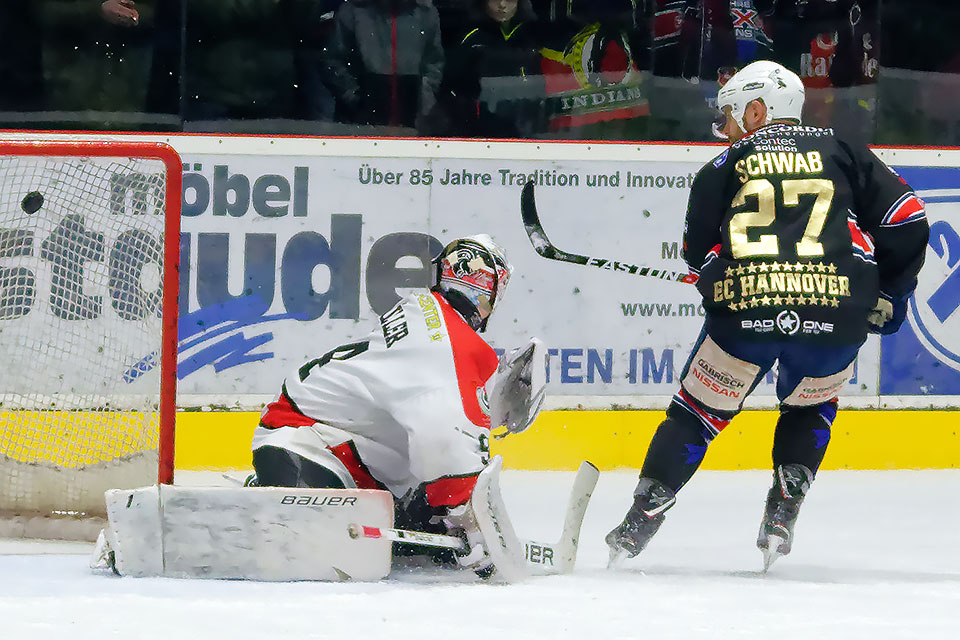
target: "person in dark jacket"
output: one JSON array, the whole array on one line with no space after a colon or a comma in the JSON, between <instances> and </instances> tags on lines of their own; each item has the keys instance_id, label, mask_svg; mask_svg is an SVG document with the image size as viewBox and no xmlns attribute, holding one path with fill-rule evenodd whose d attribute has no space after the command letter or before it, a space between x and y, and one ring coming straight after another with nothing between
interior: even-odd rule
<instances>
[{"instance_id":1,"label":"person in dark jacket","mask_svg":"<svg viewBox=\"0 0 960 640\"><path fill-rule=\"evenodd\" d=\"M444 57L440 37L439 17L436 9L429 0L349 0L338 9L332 38L326 47L327 77L337 96L337 120L361 124L415 127L420 119L433 109L443 72Z\"/></svg>"},{"instance_id":2,"label":"person in dark jacket","mask_svg":"<svg viewBox=\"0 0 960 640\"><path fill-rule=\"evenodd\" d=\"M543 82L530 77L539 75L539 45L534 30L536 17L529 0L475 0L470 25L458 45L451 53L443 88L445 106L456 128L450 133L470 137L518 137L532 133L532 120L538 110L539 100L531 100L531 94L541 95Z\"/></svg>"}]
</instances>

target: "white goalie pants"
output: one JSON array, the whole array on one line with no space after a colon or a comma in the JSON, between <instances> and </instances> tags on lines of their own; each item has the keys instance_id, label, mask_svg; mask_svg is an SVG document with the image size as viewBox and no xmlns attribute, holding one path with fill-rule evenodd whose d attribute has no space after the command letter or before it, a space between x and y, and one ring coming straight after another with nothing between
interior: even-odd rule
<instances>
[{"instance_id":1,"label":"white goalie pants","mask_svg":"<svg viewBox=\"0 0 960 640\"><path fill-rule=\"evenodd\" d=\"M270 429L259 426L255 429L252 444L253 451L265 446L269 446L285 450L300 456L328 470L338 477L345 488L357 488L357 484L350 470L335 454L317 429L309 426L301 427L283 427Z\"/></svg>"}]
</instances>

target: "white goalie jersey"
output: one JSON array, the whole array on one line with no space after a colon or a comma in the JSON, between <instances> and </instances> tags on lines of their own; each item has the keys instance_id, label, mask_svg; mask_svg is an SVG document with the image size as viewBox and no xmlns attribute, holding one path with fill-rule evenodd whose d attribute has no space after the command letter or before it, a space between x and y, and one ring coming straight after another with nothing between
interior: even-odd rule
<instances>
[{"instance_id":1,"label":"white goalie jersey","mask_svg":"<svg viewBox=\"0 0 960 640\"><path fill-rule=\"evenodd\" d=\"M490 422L486 405L485 384L498 367L497 354L440 295L425 289L413 292L380 318L379 326L363 340L338 347L294 370L285 380L278 397L263 410L252 444L254 450L267 445L287 449L339 473L346 487L389 490L397 498L422 484L430 507L454 506L468 502L478 475L488 459Z\"/></svg>"}]
</instances>

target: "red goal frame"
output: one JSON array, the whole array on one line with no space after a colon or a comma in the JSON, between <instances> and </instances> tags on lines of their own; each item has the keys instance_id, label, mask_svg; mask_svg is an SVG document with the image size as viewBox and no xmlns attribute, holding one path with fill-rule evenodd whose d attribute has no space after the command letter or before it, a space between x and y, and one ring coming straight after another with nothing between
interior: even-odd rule
<instances>
[{"instance_id":1,"label":"red goal frame","mask_svg":"<svg viewBox=\"0 0 960 640\"><path fill-rule=\"evenodd\" d=\"M0 155L79 157L122 157L160 159L166 166L164 264L162 306L163 310L160 363L159 442L158 484L173 484L174 476L177 370L179 274L179 251L182 178L182 160L174 148L165 143L140 141L38 139L34 140L0 140Z\"/></svg>"}]
</instances>

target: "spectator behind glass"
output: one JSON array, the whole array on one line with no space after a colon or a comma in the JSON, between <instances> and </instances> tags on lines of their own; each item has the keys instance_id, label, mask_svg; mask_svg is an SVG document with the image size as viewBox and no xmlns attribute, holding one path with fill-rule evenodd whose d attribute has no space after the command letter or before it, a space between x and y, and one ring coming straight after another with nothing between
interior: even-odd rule
<instances>
[{"instance_id":1,"label":"spectator behind glass","mask_svg":"<svg viewBox=\"0 0 960 640\"><path fill-rule=\"evenodd\" d=\"M651 138L656 139L700 141L711 140L709 122L716 114L716 99L719 86L740 68L759 58L770 58L772 45L768 13L775 0L651 0L647 3L653 44L652 59L653 89L650 93L651 113Z\"/></svg>"},{"instance_id":2,"label":"spectator behind glass","mask_svg":"<svg viewBox=\"0 0 960 640\"><path fill-rule=\"evenodd\" d=\"M879 0L763 0L773 6L773 35L776 60L800 76L806 88L804 122L812 125L834 127L842 135L859 143L872 142L876 118L876 86L879 70Z\"/></svg>"},{"instance_id":3,"label":"spectator behind glass","mask_svg":"<svg viewBox=\"0 0 960 640\"><path fill-rule=\"evenodd\" d=\"M186 21L184 129L195 131L213 131L278 133L297 132L302 123L293 122L300 114L298 110L299 88L295 70L294 53L301 27L308 21L313 0L188 0Z\"/></svg>"},{"instance_id":4,"label":"spectator behind glass","mask_svg":"<svg viewBox=\"0 0 960 640\"><path fill-rule=\"evenodd\" d=\"M37 19L41 36L45 98L44 110L55 113L44 116L51 124L65 128L115 128L134 129L153 126L150 117L143 114L153 52L153 17L156 0L40 0L30 4Z\"/></svg>"},{"instance_id":5,"label":"spectator behind glass","mask_svg":"<svg viewBox=\"0 0 960 640\"><path fill-rule=\"evenodd\" d=\"M699 76L699 58L701 22L700 0L651 0L651 26L652 40L651 65L654 76L694 78Z\"/></svg>"},{"instance_id":6,"label":"spectator behind glass","mask_svg":"<svg viewBox=\"0 0 960 640\"><path fill-rule=\"evenodd\" d=\"M309 13L306 20L298 22L296 26L298 30L297 45L295 49L295 64L303 101L299 109L308 120L329 122L335 119L335 97L323 73L323 50L333 34L336 11L346 0L312 0L308 8Z\"/></svg>"},{"instance_id":7,"label":"spectator behind glass","mask_svg":"<svg viewBox=\"0 0 960 640\"><path fill-rule=\"evenodd\" d=\"M433 0L433 4L437 9L439 15L441 32L441 40L444 51L448 53L459 44L471 23L475 21L475 14L474 5L477 0Z\"/></svg>"},{"instance_id":8,"label":"spectator behind glass","mask_svg":"<svg viewBox=\"0 0 960 640\"><path fill-rule=\"evenodd\" d=\"M429 0L349 0L337 10L333 35L326 49L327 78L337 97L337 119L342 122L370 125L402 127L416 127L433 108L443 71L444 57L440 36L439 15Z\"/></svg>"},{"instance_id":9,"label":"spectator behind glass","mask_svg":"<svg viewBox=\"0 0 960 640\"><path fill-rule=\"evenodd\" d=\"M450 134L465 137L521 137L535 134L535 124L544 85L540 77L538 45L533 30L536 17L528 0L476 0L469 27L458 46L450 52L442 93L445 113L451 121Z\"/></svg>"},{"instance_id":10,"label":"spectator behind glass","mask_svg":"<svg viewBox=\"0 0 960 640\"><path fill-rule=\"evenodd\" d=\"M768 9L774 0L701 0L700 5L700 17L702 21L700 62L698 73L699 78L708 82L715 83L731 76L739 69L758 59L770 59L773 43L768 33L770 29L762 12ZM709 98L712 106L715 102L717 86L712 86Z\"/></svg>"}]
</instances>

